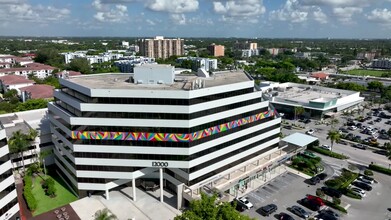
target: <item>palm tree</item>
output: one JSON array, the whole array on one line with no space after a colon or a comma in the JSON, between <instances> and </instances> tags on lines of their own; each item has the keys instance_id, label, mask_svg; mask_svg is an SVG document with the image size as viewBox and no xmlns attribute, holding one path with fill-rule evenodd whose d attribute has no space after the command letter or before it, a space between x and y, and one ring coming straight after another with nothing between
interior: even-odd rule
<instances>
[{"instance_id":1,"label":"palm tree","mask_svg":"<svg viewBox=\"0 0 391 220\"><path fill-rule=\"evenodd\" d=\"M117 220L117 217L109 211L110 210L106 208L102 210L98 210L96 213L95 211L94 220Z\"/></svg>"},{"instance_id":2,"label":"palm tree","mask_svg":"<svg viewBox=\"0 0 391 220\"><path fill-rule=\"evenodd\" d=\"M294 109L295 116L295 120L297 120L297 116L302 114L306 111L305 110L302 106L295 106Z\"/></svg>"},{"instance_id":3,"label":"palm tree","mask_svg":"<svg viewBox=\"0 0 391 220\"><path fill-rule=\"evenodd\" d=\"M335 130L330 130L327 135L327 139L329 139L331 143L331 151L332 151L334 143L339 141L341 138L339 132Z\"/></svg>"},{"instance_id":4,"label":"palm tree","mask_svg":"<svg viewBox=\"0 0 391 220\"><path fill-rule=\"evenodd\" d=\"M339 120L337 118L333 117L332 116L330 123L332 128L334 129L336 124L340 123L339 122Z\"/></svg>"},{"instance_id":5,"label":"palm tree","mask_svg":"<svg viewBox=\"0 0 391 220\"><path fill-rule=\"evenodd\" d=\"M27 150L29 146L29 142L26 137L26 134L23 134L20 129L19 131L13 132L12 136L9 140L9 144L8 142L10 152L13 153L20 154L22 158L22 160L23 172L25 169L24 158L24 154L22 153Z\"/></svg>"}]
</instances>

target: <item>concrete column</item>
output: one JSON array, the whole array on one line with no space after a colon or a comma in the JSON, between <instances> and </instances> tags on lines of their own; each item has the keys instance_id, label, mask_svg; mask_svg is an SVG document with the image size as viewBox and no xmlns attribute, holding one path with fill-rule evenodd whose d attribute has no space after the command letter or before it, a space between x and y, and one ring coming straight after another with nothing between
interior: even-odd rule
<instances>
[{"instance_id":1,"label":"concrete column","mask_svg":"<svg viewBox=\"0 0 391 220\"><path fill-rule=\"evenodd\" d=\"M244 167L244 173L245 173L247 169L247 165L245 166Z\"/></svg>"},{"instance_id":2,"label":"concrete column","mask_svg":"<svg viewBox=\"0 0 391 220\"><path fill-rule=\"evenodd\" d=\"M133 178L132 181L132 191L133 201L136 201L136 187L135 178Z\"/></svg>"},{"instance_id":3,"label":"concrete column","mask_svg":"<svg viewBox=\"0 0 391 220\"><path fill-rule=\"evenodd\" d=\"M161 168L159 168L160 178L160 202L164 203L162 202L165 202L162 200L164 199L163 195L164 197L163 192L163 169Z\"/></svg>"},{"instance_id":4,"label":"concrete column","mask_svg":"<svg viewBox=\"0 0 391 220\"><path fill-rule=\"evenodd\" d=\"M183 202L183 188L184 184L183 183L179 185L177 185L177 207L178 211L182 206Z\"/></svg>"},{"instance_id":5,"label":"concrete column","mask_svg":"<svg viewBox=\"0 0 391 220\"><path fill-rule=\"evenodd\" d=\"M107 189L106 188L105 193L106 200L109 200L109 189Z\"/></svg>"}]
</instances>

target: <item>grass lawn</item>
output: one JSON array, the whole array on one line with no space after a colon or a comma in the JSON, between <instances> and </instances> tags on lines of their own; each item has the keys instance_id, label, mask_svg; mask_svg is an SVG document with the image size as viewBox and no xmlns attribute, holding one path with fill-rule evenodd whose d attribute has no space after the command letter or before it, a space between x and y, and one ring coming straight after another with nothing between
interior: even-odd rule
<instances>
[{"instance_id":1,"label":"grass lawn","mask_svg":"<svg viewBox=\"0 0 391 220\"><path fill-rule=\"evenodd\" d=\"M342 73L345 74L355 75L362 76L370 76L381 77L383 73L389 72L390 71L374 70L370 70L354 69L356 70L352 70L344 72Z\"/></svg>"},{"instance_id":2,"label":"grass lawn","mask_svg":"<svg viewBox=\"0 0 391 220\"><path fill-rule=\"evenodd\" d=\"M51 198L46 195L41 185L42 177L38 176L33 180L33 187L32 192L34 196L37 201L37 208L32 215L35 216L46 212L70 203L77 200L77 196L72 193L67 187L62 179L56 175L51 175L55 182L55 186L57 190L56 193L57 197ZM49 175L46 176L49 177Z\"/></svg>"}]
</instances>

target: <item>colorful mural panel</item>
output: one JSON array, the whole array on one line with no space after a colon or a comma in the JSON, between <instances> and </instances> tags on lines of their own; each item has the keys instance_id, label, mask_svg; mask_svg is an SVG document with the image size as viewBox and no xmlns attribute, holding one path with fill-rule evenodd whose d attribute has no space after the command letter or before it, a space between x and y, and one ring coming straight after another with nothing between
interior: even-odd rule
<instances>
[{"instance_id":1,"label":"colorful mural panel","mask_svg":"<svg viewBox=\"0 0 391 220\"><path fill-rule=\"evenodd\" d=\"M261 120L265 118L271 117L275 115L274 111L267 111L261 113L236 120L192 133L187 134L173 133L160 133L138 132L124 132L94 131L72 131L72 138L80 140L119 140L142 141L152 141L175 142L189 142L201 139L209 136L227 131L234 128L238 127Z\"/></svg>"}]
</instances>

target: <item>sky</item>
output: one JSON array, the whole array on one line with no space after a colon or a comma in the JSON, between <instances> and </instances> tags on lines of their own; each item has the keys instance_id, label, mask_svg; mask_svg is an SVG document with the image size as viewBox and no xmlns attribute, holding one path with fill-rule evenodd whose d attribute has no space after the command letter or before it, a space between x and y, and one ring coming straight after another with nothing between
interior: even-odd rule
<instances>
[{"instance_id":1,"label":"sky","mask_svg":"<svg viewBox=\"0 0 391 220\"><path fill-rule=\"evenodd\" d=\"M385 38L391 38L391 0L0 0L0 36L77 36L150 37L160 35L170 37L233 37L256 38Z\"/></svg>"}]
</instances>

